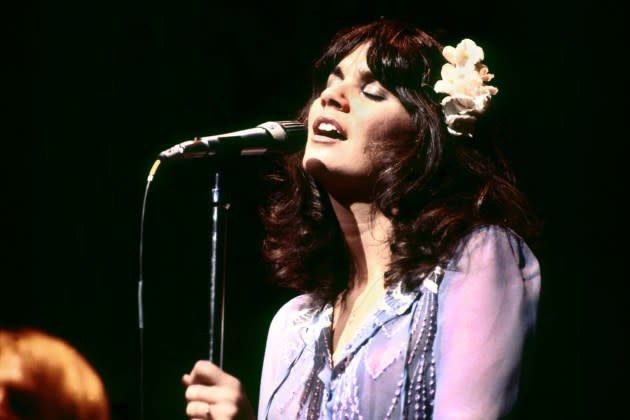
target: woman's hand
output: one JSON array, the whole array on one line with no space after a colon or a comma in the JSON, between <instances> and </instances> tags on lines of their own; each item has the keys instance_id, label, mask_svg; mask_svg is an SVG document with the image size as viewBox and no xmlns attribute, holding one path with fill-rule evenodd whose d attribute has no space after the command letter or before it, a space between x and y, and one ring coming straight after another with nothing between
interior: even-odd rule
<instances>
[{"instance_id":1,"label":"woman's hand","mask_svg":"<svg viewBox=\"0 0 630 420\"><path fill-rule=\"evenodd\" d=\"M241 383L238 379L226 373L216 365L208 361L197 361L190 373L183 375L182 382L186 387L185 396L187 401L186 414L191 419L208 419L219 420L230 419L251 420L256 418L252 407L248 400Z\"/></svg>"}]
</instances>

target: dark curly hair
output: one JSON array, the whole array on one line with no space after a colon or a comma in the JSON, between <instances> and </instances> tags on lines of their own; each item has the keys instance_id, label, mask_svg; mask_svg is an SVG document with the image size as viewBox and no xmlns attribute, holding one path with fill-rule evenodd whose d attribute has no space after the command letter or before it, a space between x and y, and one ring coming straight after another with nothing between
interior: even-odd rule
<instances>
[{"instance_id":1,"label":"dark curly hair","mask_svg":"<svg viewBox=\"0 0 630 420\"><path fill-rule=\"evenodd\" d=\"M428 34L406 23L382 19L344 30L336 35L314 67L312 96L297 118L306 123L309 106L323 92L329 74L340 61L360 45L368 43L367 64L378 81L395 94L412 117L417 133L410 141L377 145L377 174L373 190L374 211L380 211L390 219L393 227L389 241L393 258L385 277L387 285L401 280L406 288L416 287L422 276L437 264L444 263L451 258L460 239L476 227L490 223L511 229L526 239L536 237L540 225L522 192L516 187L514 175L501 151L498 137L483 125L487 115L480 119L473 139L452 136L446 129L439 97L433 89L445 61L441 54L442 46ZM263 253L270 265L272 275L280 285L312 294L320 302L330 301L347 286L352 269L341 231L325 191L302 167L303 151L284 158L284 172L270 177L279 188L271 196L270 205L261 212L267 235L263 243Z\"/></svg>"}]
</instances>

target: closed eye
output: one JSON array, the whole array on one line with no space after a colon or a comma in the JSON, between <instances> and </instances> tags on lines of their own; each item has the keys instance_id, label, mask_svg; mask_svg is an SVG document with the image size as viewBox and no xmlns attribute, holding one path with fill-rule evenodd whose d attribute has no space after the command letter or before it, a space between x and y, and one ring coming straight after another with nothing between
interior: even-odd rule
<instances>
[{"instance_id":1,"label":"closed eye","mask_svg":"<svg viewBox=\"0 0 630 420\"><path fill-rule=\"evenodd\" d=\"M327 88L331 87L331 86L340 82L344 79L344 75L341 69L340 69L338 65L329 75L325 86Z\"/></svg>"},{"instance_id":2,"label":"closed eye","mask_svg":"<svg viewBox=\"0 0 630 420\"><path fill-rule=\"evenodd\" d=\"M366 83L361 90L362 94L371 100L380 101L384 100L387 97L385 89L381 87L381 85L376 81L371 81Z\"/></svg>"},{"instance_id":3,"label":"closed eye","mask_svg":"<svg viewBox=\"0 0 630 420\"><path fill-rule=\"evenodd\" d=\"M385 97L378 94L374 94L364 90L362 90L362 94L368 98L375 101L381 101L385 99Z\"/></svg>"}]
</instances>

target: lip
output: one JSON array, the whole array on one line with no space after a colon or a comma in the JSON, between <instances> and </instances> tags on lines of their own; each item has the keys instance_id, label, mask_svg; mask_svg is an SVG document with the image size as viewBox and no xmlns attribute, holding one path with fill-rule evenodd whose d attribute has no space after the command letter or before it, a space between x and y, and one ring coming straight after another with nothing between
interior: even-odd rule
<instances>
[{"instance_id":1,"label":"lip","mask_svg":"<svg viewBox=\"0 0 630 420\"><path fill-rule=\"evenodd\" d=\"M314 120L312 125L313 139L314 141L325 142L330 142L343 141L347 139L346 131L335 119L323 116L320 116ZM340 134L340 138L332 137L323 132L318 129L319 125L323 123L328 123L334 126Z\"/></svg>"}]
</instances>

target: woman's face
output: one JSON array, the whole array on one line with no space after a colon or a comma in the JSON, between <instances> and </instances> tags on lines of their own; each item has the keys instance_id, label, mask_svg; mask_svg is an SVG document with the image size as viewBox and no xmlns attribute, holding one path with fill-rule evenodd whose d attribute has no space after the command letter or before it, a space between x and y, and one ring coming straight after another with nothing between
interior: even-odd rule
<instances>
[{"instance_id":1,"label":"woman's face","mask_svg":"<svg viewBox=\"0 0 630 420\"><path fill-rule=\"evenodd\" d=\"M326 88L310 107L308 118L308 139L303 160L303 165L306 171L317 178L329 191L334 188L366 190L372 185L372 173L379 155L374 152L380 144L406 141L412 134L415 128L411 117L396 96L382 86L371 73L366 62L366 53L369 45L364 43L343 59L328 77Z\"/></svg>"}]
</instances>

